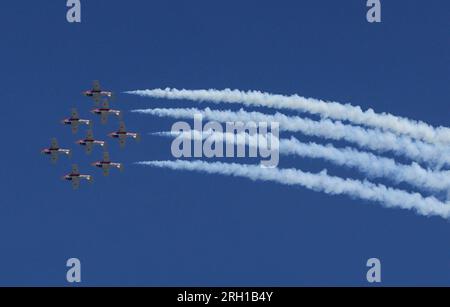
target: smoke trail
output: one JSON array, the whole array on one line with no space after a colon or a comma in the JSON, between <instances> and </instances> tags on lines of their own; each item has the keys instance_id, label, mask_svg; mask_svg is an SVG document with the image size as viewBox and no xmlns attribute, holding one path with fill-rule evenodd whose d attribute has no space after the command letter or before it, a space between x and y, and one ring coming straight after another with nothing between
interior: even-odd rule
<instances>
[{"instance_id":1,"label":"smoke trail","mask_svg":"<svg viewBox=\"0 0 450 307\"><path fill-rule=\"evenodd\" d=\"M441 202L433 197L424 197L417 193L409 193L405 191L391 188L383 185L371 183L367 181L361 181L329 176L325 171L315 174L295 169L262 168L258 166L215 162L209 163L202 161L186 161L178 160L176 161L151 161L137 162L137 164L164 168L169 168L175 170L186 170L248 178L252 180L271 181L289 185L299 185L320 192L333 195L339 195L344 194L349 196L380 203L387 207L399 208L413 210L422 215L427 216L439 216L445 218L450 217L450 205Z\"/></svg>"},{"instance_id":2,"label":"smoke trail","mask_svg":"<svg viewBox=\"0 0 450 307\"><path fill-rule=\"evenodd\" d=\"M386 178L397 184L404 182L409 184L417 188L434 191L448 191L450 188L450 172L434 172L423 168L415 162L410 165L401 164L392 159L378 156L367 152L363 152L350 148L337 148L330 144L325 146L313 142L307 143L303 143L293 137L289 139L281 138L278 143L281 154L286 154L296 155L302 157L323 159L338 165L357 169L371 178ZM153 135L175 137L179 137L187 139L201 140L208 139L212 142L217 143L241 144L256 148L269 144L264 135L259 134L255 135L251 135L247 133L225 133L214 131L206 131L202 132L193 130L188 132L161 132L153 133Z\"/></svg>"},{"instance_id":3,"label":"smoke trail","mask_svg":"<svg viewBox=\"0 0 450 307\"><path fill-rule=\"evenodd\" d=\"M201 114L204 118L221 122L233 121L278 122L281 130L295 132L300 132L309 136L322 137L334 140L344 140L356 144L362 148L365 148L379 152L391 152L399 156L404 156L413 160L439 167L443 165L450 165L450 148L442 145L433 145L419 141L415 141L405 136L398 136L390 132L385 132L374 129L366 129L356 126L346 125L339 121L335 122L328 119L317 121L296 116L289 116L279 113L272 115L256 112L248 112L241 109L236 112L228 110L212 110L208 108L202 110L194 108L178 108L174 109L156 108L155 109L133 110L135 112L163 117L167 116L175 118L191 118L195 114Z\"/></svg>"},{"instance_id":4,"label":"smoke trail","mask_svg":"<svg viewBox=\"0 0 450 307\"><path fill-rule=\"evenodd\" d=\"M286 96L255 91L245 91L225 89L226 90L217 90L213 89L205 90L184 90L167 88L165 89L141 90L125 92L125 93L149 97L175 99L186 99L200 102L204 101L208 101L216 103L240 103L249 106L261 106L282 109L291 109L319 115L325 118L330 118L338 120L346 120L360 125L364 125L407 135L413 138L422 140L431 143L441 143L450 144L450 128L440 126L436 128L424 122L396 116L388 113L376 113L371 109L364 111L358 106L353 106L349 104L343 104L335 102L327 102L320 100L311 98L307 98L296 95Z\"/></svg>"}]
</instances>

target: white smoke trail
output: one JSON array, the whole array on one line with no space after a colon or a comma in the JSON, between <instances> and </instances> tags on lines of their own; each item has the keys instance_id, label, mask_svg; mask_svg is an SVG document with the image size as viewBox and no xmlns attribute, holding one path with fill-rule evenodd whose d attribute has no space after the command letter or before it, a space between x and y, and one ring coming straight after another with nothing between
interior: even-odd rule
<instances>
[{"instance_id":1,"label":"white smoke trail","mask_svg":"<svg viewBox=\"0 0 450 307\"><path fill-rule=\"evenodd\" d=\"M363 152L350 148L337 148L330 144L325 146L313 142L307 143L303 143L293 137L289 139L283 138L279 139L279 149L281 154L286 154L296 155L302 157L323 159L338 165L357 169L371 178L386 178L397 184L402 183L407 183L415 187L423 190L440 191L450 191L450 172L435 172L423 168L415 162L410 165L397 163L395 160L375 155L367 152ZM255 135L251 135L247 133L240 133L236 134L213 131L199 131L193 130L188 132L161 132L153 133L153 135L185 138L189 140L203 140L207 138L212 142L246 145L255 148L269 144L264 135L259 134Z\"/></svg>"},{"instance_id":2,"label":"white smoke trail","mask_svg":"<svg viewBox=\"0 0 450 307\"><path fill-rule=\"evenodd\" d=\"M385 132L374 129L366 129L356 126L346 125L338 121L336 122L327 119L316 121L309 119L296 116L289 116L279 113L272 115L256 112L249 112L242 110L237 111L223 110L212 110L208 108L202 110L194 108L157 108L153 109L133 110L135 112L163 117L167 116L175 118L192 118L194 114L201 114L204 118L221 122L233 121L254 122L278 122L281 130L295 132L300 132L309 136L322 137L333 140L344 140L348 142L354 143L361 147L379 152L391 152L399 156L405 156L415 161L419 161L437 167L444 165L450 165L450 147L441 145L433 145L419 141L415 141L405 136L398 136L390 132Z\"/></svg>"},{"instance_id":3,"label":"white smoke trail","mask_svg":"<svg viewBox=\"0 0 450 307\"><path fill-rule=\"evenodd\" d=\"M358 106L353 106L349 104L343 104L335 102L327 102L320 100L311 98L307 98L296 95L288 96L267 93L256 91L245 91L225 89L226 90L217 90L213 89L205 90L184 90L168 88L164 89L140 90L126 92L125 93L157 98L180 99L186 99L199 102L208 101L216 103L238 103L250 106L261 106L282 109L291 109L318 115L324 118L330 118L338 120L345 120L357 124L391 131L398 134L405 134L415 139L419 139L431 143L441 143L450 144L450 128L440 126L436 128L424 122L396 116L388 113L376 113L371 109L364 111Z\"/></svg>"},{"instance_id":4,"label":"white smoke trail","mask_svg":"<svg viewBox=\"0 0 450 307\"><path fill-rule=\"evenodd\" d=\"M203 161L186 161L178 160L176 161L151 161L137 162L137 164L179 170L186 170L248 178L252 180L271 181L289 185L299 185L310 189L328 194L335 195L344 194L353 197L380 203L387 207L399 208L413 210L422 215L427 216L439 216L445 218L450 217L450 205L442 202L433 197L424 197L417 193L409 193L405 191L391 188L386 186L365 181L361 181L329 176L325 171L315 174L294 169L262 168L258 166L216 162L212 163L208 163Z\"/></svg>"}]
</instances>

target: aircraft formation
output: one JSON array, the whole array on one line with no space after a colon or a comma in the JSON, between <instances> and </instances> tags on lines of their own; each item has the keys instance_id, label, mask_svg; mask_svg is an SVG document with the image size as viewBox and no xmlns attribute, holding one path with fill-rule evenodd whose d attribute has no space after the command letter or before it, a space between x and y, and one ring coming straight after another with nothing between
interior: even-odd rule
<instances>
[{"instance_id":1,"label":"aircraft formation","mask_svg":"<svg viewBox=\"0 0 450 307\"><path fill-rule=\"evenodd\" d=\"M128 132L123 121L121 111L117 110L111 109L109 105L109 99L113 99L114 95L112 91L106 91L101 89L99 81L94 81L92 89L82 92L84 96L92 98L97 107L90 111L95 115L100 116L102 125L107 124L109 115L114 115L119 118L119 127L117 131L116 130L107 135L113 139L117 139L121 148L125 147L127 138L132 138L139 142L140 134L133 132ZM95 146L103 147L103 155L102 160L90 164L97 168L102 168L104 176L108 176L111 167L123 171L123 163L111 162L107 149L107 145L106 141L94 139L93 130L93 120L80 118L77 109L72 108L70 117L62 120L61 123L66 126L71 126L72 134L77 134L80 126L83 125L88 127L85 138L79 140L75 143L84 147L87 155L91 154ZM67 148L60 147L56 138L52 138L50 147L42 149L41 153L50 156L51 163L57 163L60 154L66 155L70 158L72 154L72 150ZM71 182L73 189L78 189L82 180L92 183L93 179L93 175L81 174L77 164L73 164L71 172L61 178Z\"/></svg>"}]
</instances>

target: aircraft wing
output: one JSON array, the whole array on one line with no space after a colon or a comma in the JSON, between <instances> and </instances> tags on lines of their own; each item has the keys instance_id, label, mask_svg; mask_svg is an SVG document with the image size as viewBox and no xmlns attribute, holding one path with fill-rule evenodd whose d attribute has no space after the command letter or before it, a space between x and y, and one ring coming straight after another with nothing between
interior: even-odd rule
<instances>
[{"instance_id":1,"label":"aircraft wing","mask_svg":"<svg viewBox=\"0 0 450 307\"><path fill-rule=\"evenodd\" d=\"M73 177L71 181L72 181L72 186L74 190L78 189L80 185L80 179L77 177Z\"/></svg>"},{"instance_id":2,"label":"aircraft wing","mask_svg":"<svg viewBox=\"0 0 450 307\"><path fill-rule=\"evenodd\" d=\"M51 149L58 149L59 147L58 148L58 143L56 138L53 138L51 141Z\"/></svg>"},{"instance_id":3,"label":"aircraft wing","mask_svg":"<svg viewBox=\"0 0 450 307\"><path fill-rule=\"evenodd\" d=\"M51 154L51 159L52 163L56 163L58 160L58 153L56 151L52 151Z\"/></svg>"},{"instance_id":4,"label":"aircraft wing","mask_svg":"<svg viewBox=\"0 0 450 307\"><path fill-rule=\"evenodd\" d=\"M103 170L103 174L104 176L108 176L109 174L109 165L107 165L103 164L102 168Z\"/></svg>"},{"instance_id":5,"label":"aircraft wing","mask_svg":"<svg viewBox=\"0 0 450 307\"><path fill-rule=\"evenodd\" d=\"M103 162L110 162L109 152L106 152L106 150L103 154Z\"/></svg>"},{"instance_id":6,"label":"aircraft wing","mask_svg":"<svg viewBox=\"0 0 450 307\"><path fill-rule=\"evenodd\" d=\"M101 122L102 124L106 124L107 122L108 117L108 113L106 112L101 112Z\"/></svg>"},{"instance_id":7,"label":"aircraft wing","mask_svg":"<svg viewBox=\"0 0 450 307\"><path fill-rule=\"evenodd\" d=\"M96 81L93 81L93 91L101 91L101 89L100 84L98 80L94 80Z\"/></svg>"},{"instance_id":8,"label":"aircraft wing","mask_svg":"<svg viewBox=\"0 0 450 307\"><path fill-rule=\"evenodd\" d=\"M85 150L87 154L91 154L93 149L93 143L91 142L87 142L85 148Z\"/></svg>"},{"instance_id":9,"label":"aircraft wing","mask_svg":"<svg viewBox=\"0 0 450 307\"><path fill-rule=\"evenodd\" d=\"M72 132L73 134L77 133L78 129L79 123L78 121L72 121L71 124Z\"/></svg>"}]
</instances>

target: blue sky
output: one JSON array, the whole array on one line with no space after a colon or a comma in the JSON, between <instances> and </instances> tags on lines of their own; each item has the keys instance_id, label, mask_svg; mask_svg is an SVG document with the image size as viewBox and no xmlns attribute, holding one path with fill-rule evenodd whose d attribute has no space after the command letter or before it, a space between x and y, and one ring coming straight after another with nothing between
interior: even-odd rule
<instances>
[{"instance_id":1,"label":"blue sky","mask_svg":"<svg viewBox=\"0 0 450 307\"><path fill-rule=\"evenodd\" d=\"M343 196L331 196L300 188L235 178L139 167L132 162L143 160L171 159L170 140L145 135L150 132L170 129L173 120L128 113L132 108L197 105L190 102L174 102L123 95L122 91L156 87L254 89L277 93L301 95L350 103L448 127L450 43L448 39L450 2L446 1L382 1L382 24L367 24L365 1L214 1L97 1L82 1L82 24L67 24L65 1L3 1L0 5L1 48L0 53L4 139L2 157L0 216L0 285L67 285L65 261L74 256L81 260L83 285L366 285L366 260L373 257L381 259L383 285L450 285L450 247L447 243L450 224L442 218L426 218L404 210L384 208L380 205ZM90 157L73 143L84 135L84 129L76 136L58 122L74 107L91 119L92 102L80 94L95 79L119 94L111 106L123 110L127 128L143 133L141 144L130 142L124 151L110 141L110 157L125 164L125 172L105 178L88 164L101 157L99 149ZM281 157L281 164L316 172L326 167L331 174L361 179L360 174L316 160ZM63 156L55 167L38 152L50 142L50 137L57 137L61 145L73 148L75 153L70 161ZM80 171L95 175L95 183L75 191L59 178L69 171L71 162L79 163ZM109 124L102 127L96 118L94 132L100 139L118 127L117 120L110 118Z\"/></svg>"}]
</instances>

